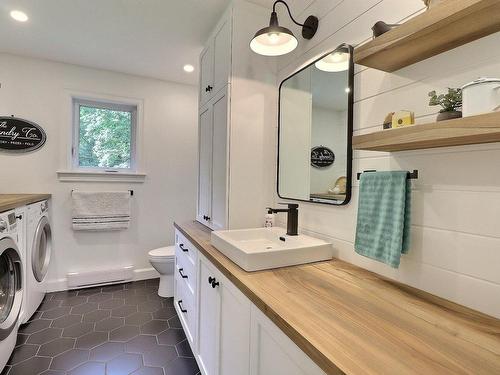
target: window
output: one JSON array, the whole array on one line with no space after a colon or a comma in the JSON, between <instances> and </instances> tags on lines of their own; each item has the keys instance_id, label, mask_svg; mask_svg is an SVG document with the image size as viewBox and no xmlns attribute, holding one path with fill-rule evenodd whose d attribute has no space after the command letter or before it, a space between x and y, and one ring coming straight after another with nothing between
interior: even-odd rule
<instances>
[{"instance_id":1,"label":"window","mask_svg":"<svg viewBox=\"0 0 500 375\"><path fill-rule=\"evenodd\" d=\"M111 172L136 172L136 147L135 143L136 137L137 109L136 105L80 99L73 99L73 130L74 134L72 152L73 168L80 170Z\"/></svg>"}]
</instances>

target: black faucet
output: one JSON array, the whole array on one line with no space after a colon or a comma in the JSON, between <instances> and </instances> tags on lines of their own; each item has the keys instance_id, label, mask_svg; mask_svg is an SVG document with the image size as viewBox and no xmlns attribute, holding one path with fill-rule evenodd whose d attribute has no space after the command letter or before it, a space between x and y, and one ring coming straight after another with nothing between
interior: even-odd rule
<instances>
[{"instance_id":1,"label":"black faucet","mask_svg":"<svg viewBox=\"0 0 500 375\"><path fill-rule=\"evenodd\" d=\"M294 236L298 236L298 210L299 204L288 204L288 209L281 209L267 208L269 214L283 212L287 212L287 235ZM285 203L279 203L282 204L287 204Z\"/></svg>"}]
</instances>

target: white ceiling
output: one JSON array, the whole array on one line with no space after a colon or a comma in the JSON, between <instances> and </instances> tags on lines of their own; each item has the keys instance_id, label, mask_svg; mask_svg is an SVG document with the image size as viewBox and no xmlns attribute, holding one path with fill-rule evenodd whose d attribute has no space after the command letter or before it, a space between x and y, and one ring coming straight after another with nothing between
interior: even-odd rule
<instances>
[{"instance_id":1,"label":"white ceiling","mask_svg":"<svg viewBox=\"0 0 500 375\"><path fill-rule=\"evenodd\" d=\"M198 56L208 35L230 1L228 0L35 0L0 0L0 51L15 54L122 72L167 80L195 84L198 79ZM19 23L10 18L9 13L12 9L18 9L27 13L30 18L27 23ZM195 72L188 74L183 71L184 64L191 64L195 66ZM265 4L270 3L265 0L255 0Z\"/></svg>"}]
</instances>

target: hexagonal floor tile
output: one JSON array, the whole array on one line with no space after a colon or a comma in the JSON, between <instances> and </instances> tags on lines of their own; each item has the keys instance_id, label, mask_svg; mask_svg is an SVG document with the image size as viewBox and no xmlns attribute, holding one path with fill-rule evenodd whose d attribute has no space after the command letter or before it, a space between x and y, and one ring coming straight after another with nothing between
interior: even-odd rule
<instances>
[{"instance_id":1,"label":"hexagonal floor tile","mask_svg":"<svg viewBox=\"0 0 500 375\"><path fill-rule=\"evenodd\" d=\"M90 332L83 336L79 337L76 341L75 347L77 348L86 349L91 349L95 347L108 341L108 333L106 332Z\"/></svg>"},{"instance_id":2,"label":"hexagonal floor tile","mask_svg":"<svg viewBox=\"0 0 500 375\"><path fill-rule=\"evenodd\" d=\"M132 373L131 375L164 375L163 369L162 368L154 367L150 367L144 366L137 370Z\"/></svg>"},{"instance_id":3,"label":"hexagonal floor tile","mask_svg":"<svg viewBox=\"0 0 500 375\"><path fill-rule=\"evenodd\" d=\"M144 334L158 334L167 329L168 327L168 322L163 320L153 320L141 326L141 333Z\"/></svg>"},{"instance_id":4,"label":"hexagonal floor tile","mask_svg":"<svg viewBox=\"0 0 500 375\"><path fill-rule=\"evenodd\" d=\"M58 338L48 343L41 345L37 355L44 356L53 357L62 353L74 347L75 339L71 338Z\"/></svg>"},{"instance_id":5,"label":"hexagonal floor tile","mask_svg":"<svg viewBox=\"0 0 500 375\"><path fill-rule=\"evenodd\" d=\"M34 344L43 344L51 341L61 336L62 332L62 329L56 328L47 328L43 330L33 334L28 338L27 343Z\"/></svg>"},{"instance_id":6,"label":"hexagonal floor tile","mask_svg":"<svg viewBox=\"0 0 500 375\"><path fill-rule=\"evenodd\" d=\"M160 301L158 301L152 300L154 301L149 301L139 304L138 308L139 312L153 312L157 311L162 308L162 305Z\"/></svg>"},{"instance_id":7,"label":"hexagonal floor tile","mask_svg":"<svg viewBox=\"0 0 500 375\"><path fill-rule=\"evenodd\" d=\"M120 342L107 342L98 346L90 351L90 360L99 361L108 361L118 356L119 355L124 353L125 348L125 344Z\"/></svg>"},{"instance_id":8,"label":"hexagonal floor tile","mask_svg":"<svg viewBox=\"0 0 500 375\"><path fill-rule=\"evenodd\" d=\"M99 293L101 294L96 294L88 297L88 301L91 302L102 302L111 299L113 295L110 293Z\"/></svg>"},{"instance_id":9,"label":"hexagonal floor tile","mask_svg":"<svg viewBox=\"0 0 500 375\"><path fill-rule=\"evenodd\" d=\"M143 355L145 365L153 367L162 367L166 366L169 362L178 357L175 347L162 345L158 345L148 352Z\"/></svg>"},{"instance_id":10,"label":"hexagonal floor tile","mask_svg":"<svg viewBox=\"0 0 500 375\"><path fill-rule=\"evenodd\" d=\"M176 345L176 349L179 356L184 357L194 357L193 353L187 340L187 339L181 342Z\"/></svg>"},{"instance_id":11,"label":"hexagonal floor tile","mask_svg":"<svg viewBox=\"0 0 500 375\"><path fill-rule=\"evenodd\" d=\"M79 323L72 326L65 328L62 333L62 337L78 338L88 333L93 330L94 327L94 323Z\"/></svg>"},{"instance_id":12,"label":"hexagonal floor tile","mask_svg":"<svg viewBox=\"0 0 500 375\"><path fill-rule=\"evenodd\" d=\"M89 360L89 351L87 350L76 349L72 349L68 351L57 356L53 358L50 368L52 369L59 370L68 371Z\"/></svg>"},{"instance_id":13,"label":"hexagonal floor tile","mask_svg":"<svg viewBox=\"0 0 500 375\"><path fill-rule=\"evenodd\" d=\"M108 292L114 292L122 290L126 289L125 288L125 284L121 283L123 284L116 284L102 287L102 291L103 293Z\"/></svg>"},{"instance_id":14,"label":"hexagonal floor tile","mask_svg":"<svg viewBox=\"0 0 500 375\"><path fill-rule=\"evenodd\" d=\"M123 354L108 362L106 366L107 374L110 375L114 375L129 374L142 367L142 359L141 355L133 354L125 353L127 354Z\"/></svg>"},{"instance_id":15,"label":"hexagonal floor tile","mask_svg":"<svg viewBox=\"0 0 500 375\"><path fill-rule=\"evenodd\" d=\"M48 301L41 302L43 303L37 308L37 311L47 311L55 308L60 306L62 302L61 300L48 300Z\"/></svg>"},{"instance_id":16,"label":"hexagonal floor tile","mask_svg":"<svg viewBox=\"0 0 500 375\"><path fill-rule=\"evenodd\" d=\"M45 357L32 357L29 359L12 366L9 372L9 375L18 375L37 374L47 369L50 364L51 358Z\"/></svg>"},{"instance_id":17,"label":"hexagonal floor tile","mask_svg":"<svg viewBox=\"0 0 500 375\"><path fill-rule=\"evenodd\" d=\"M195 375L199 373L199 370L196 362L194 358L178 357L169 363L164 367L165 375Z\"/></svg>"},{"instance_id":18,"label":"hexagonal floor tile","mask_svg":"<svg viewBox=\"0 0 500 375\"><path fill-rule=\"evenodd\" d=\"M71 307L67 306L63 306L61 307L57 307L50 310L44 311L41 316L41 318L46 319L55 319L65 315L69 314L71 310Z\"/></svg>"},{"instance_id":19,"label":"hexagonal floor tile","mask_svg":"<svg viewBox=\"0 0 500 375\"><path fill-rule=\"evenodd\" d=\"M125 305L111 310L111 315L115 317L127 317L137 312L138 310L137 306L135 305Z\"/></svg>"},{"instance_id":20,"label":"hexagonal floor tile","mask_svg":"<svg viewBox=\"0 0 500 375\"><path fill-rule=\"evenodd\" d=\"M155 336L147 335L140 335L127 342L125 348L126 352L133 353L142 354L148 352L158 346L158 344Z\"/></svg>"},{"instance_id":21,"label":"hexagonal floor tile","mask_svg":"<svg viewBox=\"0 0 500 375\"><path fill-rule=\"evenodd\" d=\"M108 332L125 325L125 319L123 318L110 317L96 323L95 328L96 331L101 331Z\"/></svg>"},{"instance_id":22,"label":"hexagonal floor tile","mask_svg":"<svg viewBox=\"0 0 500 375\"><path fill-rule=\"evenodd\" d=\"M56 319L52 322L51 326L55 328L65 328L81 322L83 316L74 314L69 314L71 315L65 315L61 317Z\"/></svg>"},{"instance_id":23,"label":"hexagonal floor tile","mask_svg":"<svg viewBox=\"0 0 500 375\"><path fill-rule=\"evenodd\" d=\"M18 333L16 343L16 347L25 343L29 337L30 336L26 334Z\"/></svg>"},{"instance_id":24,"label":"hexagonal floor tile","mask_svg":"<svg viewBox=\"0 0 500 375\"><path fill-rule=\"evenodd\" d=\"M172 328L181 328L182 330L182 326L180 321L178 317L179 316L176 316L168 320L169 327Z\"/></svg>"},{"instance_id":25,"label":"hexagonal floor tile","mask_svg":"<svg viewBox=\"0 0 500 375\"><path fill-rule=\"evenodd\" d=\"M105 375L105 365L104 363L96 362L87 362L77 367L68 373L68 375Z\"/></svg>"},{"instance_id":26,"label":"hexagonal floor tile","mask_svg":"<svg viewBox=\"0 0 500 375\"><path fill-rule=\"evenodd\" d=\"M51 323L51 320L39 319L30 322L21 326L19 330L20 333L28 334L32 334L40 331L44 329L49 327Z\"/></svg>"},{"instance_id":27,"label":"hexagonal floor tile","mask_svg":"<svg viewBox=\"0 0 500 375\"><path fill-rule=\"evenodd\" d=\"M124 301L126 305L137 305L144 302L145 301L147 301L147 296L142 294L137 294L139 295L135 295L125 298Z\"/></svg>"},{"instance_id":28,"label":"hexagonal floor tile","mask_svg":"<svg viewBox=\"0 0 500 375\"><path fill-rule=\"evenodd\" d=\"M183 330L181 329L174 328L170 328L158 335L158 342L159 344L168 345L175 345L185 340L186 336Z\"/></svg>"},{"instance_id":29,"label":"hexagonal floor tile","mask_svg":"<svg viewBox=\"0 0 500 375\"><path fill-rule=\"evenodd\" d=\"M110 299L99 303L99 309L114 309L124 305L124 299Z\"/></svg>"},{"instance_id":30,"label":"hexagonal floor tile","mask_svg":"<svg viewBox=\"0 0 500 375\"><path fill-rule=\"evenodd\" d=\"M96 310L91 312L90 312L83 315L83 322L97 322L109 317L110 315L110 311L108 310Z\"/></svg>"},{"instance_id":31,"label":"hexagonal floor tile","mask_svg":"<svg viewBox=\"0 0 500 375\"><path fill-rule=\"evenodd\" d=\"M139 326L151 321L152 319L152 314L150 313L142 312L138 312L129 316L125 319L125 323L127 324L134 325L139 325Z\"/></svg>"},{"instance_id":32,"label":"hexagonal floor tile","mask_svg":"<svg viewBox=\"0 0 500 375\"><path fill-rule=\"evenodd\" d=\"M153 317L154 319L167 320L175 316L176 316L176 312L174 308L172 307L164 307L159 310L155 312L153 312Z\"/></svg>"},{"instance_id":33,"label":"hexagonal floor tile","mask_svg":"<svg viewBox=\"0 0 500 375\"><path fill-rule=\"evenodd\" d=\"M58 292L48 293L47 296L51 300L65 300L69 298L73 297L77 295L77 291L73 290L69 291L62 291Z\"/></svg>"},{"instance_id":34,"label":"hexagonal floor tile","mask_svg":"<svg viewBox=\"0 0 500 375\"><path fill-rule=\"evenodd\" d=\"M94 302L89 302L73 307L71 310L71 314L85 314L94 311L98 309L98 304Z\"/></svg>"},{"instance_id":35,"label":"hexagonal floor tile","mask_svg":"<svg viewBox=\"0 0 500 375\"><path fill-rule=\"evenodd\" d=\"M87 302L87 297L85 296L76 296L63 300L61 306L76 306L84 303Z\"/></svg>"},{"instance_id":36,"label":"hexagonal floor tile","mask_svg":"<svg viewBox=\"0 0 500 375\"><path fill-rule=\"evenodd\" d=\"M113 292L113 298L127 298L136 295L136 290L134 289L125 289L115 292Z\"/></svg>"},{"instance_id":37,"label":"hexagonal floor tile","mask_svg":"<svg viewBox=\"0 0 500 375\"><path fill-rule=\"evenodd\" d=\"M37 352L39 348L39 346L37 345L25 344L20 346L13 352L13 353L10 358L8 364L9 364L13 365L23 361L34 356Z\"/></svg>"},{"instance_id":38,"label":"hexagonal floor tile","mask_svg":"<svg viewBox=\"0 0 500 375\"><path fill-rule=\"evenodd\" d=\"M134 337L139 335L140 333L139 327L135 326L126 325L124 326L116 329L110 332L109 337L111 341L119 341L124 342L128 341Z\"/></svg>"}]
</instances>

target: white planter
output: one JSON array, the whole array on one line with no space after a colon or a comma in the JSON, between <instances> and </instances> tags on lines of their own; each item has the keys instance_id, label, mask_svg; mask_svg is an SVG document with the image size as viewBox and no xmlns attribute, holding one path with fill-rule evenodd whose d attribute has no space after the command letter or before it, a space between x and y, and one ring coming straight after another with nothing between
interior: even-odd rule
<instances>
[{"instance_id":1,"label":"white planter","mask_svg":"<svg viewBox=\"0 0 500 375\"><path fill-rule=\"evenodd\" d=\"M462 89L463 108L462 106L463 117L477 115L496 111L500 111L500 79L494 78L480 78L463 86Z\"/></svg>"}]
</instances>

